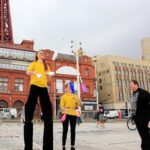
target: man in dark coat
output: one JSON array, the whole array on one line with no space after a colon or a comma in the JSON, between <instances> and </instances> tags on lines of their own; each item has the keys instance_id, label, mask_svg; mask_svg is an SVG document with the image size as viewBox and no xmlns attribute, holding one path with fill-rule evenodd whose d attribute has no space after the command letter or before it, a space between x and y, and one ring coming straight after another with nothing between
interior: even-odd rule
<instances>
[{"instance_id":1,"label":"man in dark coat","mask_svg":"<svg viewBox=\"0 0 150 150\"><path fill-rule=\"evenodd\" d=\"M137 81L136 80L132 80L130 83L130 88L133 92L132 98L131 101L131 109L133 113L134 117L133 115L138 131L142 141L141 144L141 146L142 150L150 150L150 118L150 93L146 91L143 89L139 88L139 85Z\"/></svg>"}]
</instances>

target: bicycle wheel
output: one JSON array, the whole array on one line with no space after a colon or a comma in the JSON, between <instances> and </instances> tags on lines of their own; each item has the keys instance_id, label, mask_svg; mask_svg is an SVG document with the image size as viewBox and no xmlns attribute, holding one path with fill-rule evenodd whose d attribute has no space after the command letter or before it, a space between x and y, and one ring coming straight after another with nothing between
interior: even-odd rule
<instances>
[{"instance_id":1,"label":"bicycle wheel","mask_svg":"<svg viewBox=\"0 0 150 150\"><path fill-rule=\"evenodd\" d=\"M129 118L127 121L127 125L128 129L132 131L136 130L136 125L133 119Z\"/></svg>"}]
</instances>

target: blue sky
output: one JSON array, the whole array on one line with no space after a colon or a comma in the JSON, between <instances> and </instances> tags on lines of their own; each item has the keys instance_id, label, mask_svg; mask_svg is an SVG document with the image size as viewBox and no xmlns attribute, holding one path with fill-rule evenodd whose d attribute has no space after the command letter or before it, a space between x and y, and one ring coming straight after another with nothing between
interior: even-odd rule
<instances>
[{"instance_id":1,"label":"blue sky","mask_svg":"<svg viewBox=\"0 0 150 150\"><path fill-rule=\"evenodd\" d=\"M109 54L123 56L133 58L141 58L141 40L145 37L150 37L150 10L149 8L150 4L150 0L82 0L10 0L11 10L11 15L13 24L14 39L15 43L20 43L24 39L34 40L35 44L35 49L38 50L43 48L47 48L53 50L63 53L71 53L71 40L75 41L74 42L74 49L79 49L79 42L82 42L82 47L86 52L89 56L100 55L105 55Z\"/></svg>"}]
</instances>

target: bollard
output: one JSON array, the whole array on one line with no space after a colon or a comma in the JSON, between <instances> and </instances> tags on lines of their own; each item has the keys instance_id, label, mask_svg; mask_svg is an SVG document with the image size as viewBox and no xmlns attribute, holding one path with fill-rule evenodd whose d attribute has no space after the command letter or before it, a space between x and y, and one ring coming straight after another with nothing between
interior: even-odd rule
<instances>
[{"instance_id":1,"label":"bollard","mask_svg":"<svg viewBox=\"0 0 150 150\"><path fill-rule=\"evenodd\" d=\"M119 109L118 114L118 120L122 119L121 118L121 111Z\"/></svg>"}]
</instances>

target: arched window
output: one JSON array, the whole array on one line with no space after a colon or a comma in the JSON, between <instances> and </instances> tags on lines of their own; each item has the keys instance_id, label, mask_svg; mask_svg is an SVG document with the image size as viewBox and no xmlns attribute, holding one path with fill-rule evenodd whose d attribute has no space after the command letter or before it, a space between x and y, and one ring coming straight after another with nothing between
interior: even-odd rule
<instances>
[{"instance_id":1,"label":"arched window","mask_svg":"<svg viewBox=\"0 0 150 150\"><path fill-rule=\"evenodd\" d=\"M6 100L1 100L0 98L0 108L8 108L8 104Z\"/></svg>"},{"instance_id":2,"label":"arched window","mask_svg":"<svg viewBox=\"0 0 150 150\"><path fill-rule=\"evenodd\" d=\"M89 76L89 72L87 68L86 67L85 74L87 78Z\"/></svg>"}]
</instances>

